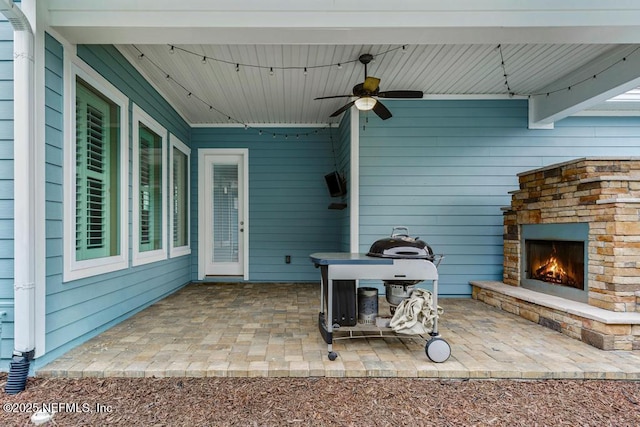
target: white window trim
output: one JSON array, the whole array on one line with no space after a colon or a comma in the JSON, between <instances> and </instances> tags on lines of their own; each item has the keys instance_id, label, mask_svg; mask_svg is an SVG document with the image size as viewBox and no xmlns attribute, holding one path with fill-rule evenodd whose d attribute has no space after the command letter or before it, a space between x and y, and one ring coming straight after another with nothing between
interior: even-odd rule
<instances>
[{"instance_id":1,"label":"white window trim","mask_svg":"<svg viewBox=\"0 0 640 427\"><path fill-rule=\"evenodd\" d=\"M174 147L187 156L187 187L186 202L188 207L186 220L187 224L187 244L183 246L174 247L173 237L174 231L174 212L173 207L174 203L173 190L169 191L169 217L170 231L169 235L170 249L170 257L172 258L191 254L190 227L190 191L191 187L190 180L190 155L191 151L189 147L171 133L170 135L170 140L171 146L170 151L169 170L169 188L172 188L174 179L174 172L173 163L174 165L173 150Z\"/></svg>"},{"instance_id":2,"label":"white window trim","mask_svg":"<svg viewBox=\"0 0 640 427\"><path fill-rule=\"evenodd\" d=\"M167 147L168 131L148 114L135 104L133 104L132 125L132 216L133 251L132 264L134 266L142 265L167 259L167 245L168 241L167 234L168 181L167 174ZM140 210L139 177L139 123L143 124L162 138L162 180L161 184L162 192L162 199L161 204L162 208L161 223L162 247L157 250L140 252L139 248L140 242L139 234L140 226L139 222Z\"/></svg>"},{"instance_id":3,"label":"white window trim","mask_svg":"<svg viewBox=\"0 0 640 427\"><path fill-rule=\"evenodd\" d=\"M64 63L65 72L64 109L65 120L64 139L63 183L63 193L64 209L63 228L64 232L63 241L64 250L63 255L63 283L128 268L128 179L129 162L128 113L129 99L121 92L98 73L77 57L73 57ZM75 198L76 154L76 75L81 78L120 107L120 173L119 180L121 184L119 197L120 211L120 242L119 255L94 259L77 261L75 247L75 216L76 202Z\"/></svg>"}]
</instances>

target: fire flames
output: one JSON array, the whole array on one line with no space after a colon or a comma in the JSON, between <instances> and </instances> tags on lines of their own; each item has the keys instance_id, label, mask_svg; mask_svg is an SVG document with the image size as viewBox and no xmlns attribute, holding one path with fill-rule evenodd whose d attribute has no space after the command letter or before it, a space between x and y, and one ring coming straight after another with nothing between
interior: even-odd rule
<instances>
[{"instance_id":1,"label":"fire flames","mask_svg":"<svg viewBox=\"0 0 640 427\"><path fill-rule=\"evenodd\" d=\"M535 270L534 278L540 280L553 283L567 285L576 285L576 279L569 275L554 255L552 255L538 267Z\"/></svg>"}]
</instances>

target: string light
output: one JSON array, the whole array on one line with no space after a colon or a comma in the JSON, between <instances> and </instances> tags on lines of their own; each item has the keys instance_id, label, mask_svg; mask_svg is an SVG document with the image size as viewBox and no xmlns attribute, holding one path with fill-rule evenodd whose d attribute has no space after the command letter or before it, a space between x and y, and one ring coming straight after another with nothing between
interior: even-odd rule
<instances>
[{"instance_id":1,"label":"string light","mask_svg":"<svg viewBox=\"0 0 640 427\"><path fill-rule=\"evenodd\" d=\"M593 79L597 79L597 76L607 71L617 65L626 61L629 56L635 54L640 50L640 45L624 57L590 76L566 86L550 91L534 93L519 93L512 91L508 81L508 77L502 50L501 43L495 49L500 52L502 70L505 81L504 83L507 87L508 92L510 97L516 96L516 95L525 97L542 96L546 96L548 97L552 94L571 91L576 86L584 83Z\"/></svg>"},{"instance_id":2,"label":"string light","mask_svg":"<svg viewBox=\"0 0 640 427\"><path fill-rule=\"evenodd\" d=\"M530 96L546 95L546 96L563 91L570 91L574 87L587 81L593 79L597 79L598 75L602 74L616 65L625 62L629 56L635 54L640 50L639 46L622 58L600 71L582 80L556 90L538 93L523 94L512 91L509 81L501 43L494 49L500 53L501 64L504 80L509 96ZM183 89L189 98L194 98L198 100L208 107L209 111L214 111L224 116L227 116L227 121L242 124L246 130L255 128L243 122L235 119L219 110L191 92L183 85L174 79L157 64L146 56L136 45L132 45L139 52L138 57L141 60L147 60L161 72L165 74L166 80L169 80ZM318 68L332 66L337 66L338 69L342 69L342 63L315 66L299 67L268 67L237 63L232 63L235 67L235 71L239 73L240 65L259 68L268 68L270 75L273 75L275 69L302 69L305 74L308 72L308 68ZM406 51L406 44L378 54L381 55L397 49L402 49L402 53ZM313 134L319 134L317 129L308 133L296 134L297 139L300 135L307 136ZM176 49L190 53L183 49L170 45L169 53L173 54ZM231 64L231 62L219 60L204 56L202 59L203 63L208 59L220 62L226 62ZM288 134L271 133L273 138L279 135L288 138ZM256 129L259 135L263 135L263 129ZM327 127L331 128L331 123ZM364 122L368 121L367 117Z\"/></svg>"},{"instance_id":3,"label":"string light","mask_svg":"<svg viewBox=\"0 0 640 427\"><path fill-rule=\"evenodd\" d=\"M162 73L165 75L166 79L172 81L172 83L180 87L185 93L188 98L194 99L199 101L207 107L208 111L215 112L226 117L228 122L242 125L245 130L256 130L258 134L262 136L265 133L263 129L256 128L248 124L236 119L216 108L212 105L208 103L191 91L184 85L173 78L160 67L157 63L145 56L144 59L148 61ZM296 139L302 136L319 135L319 130L315 129L306 133L300 133L296 134ZM288 139L288 134L284 133L272 132L271 134L274 139L279 136ZM330 125L325 125L321 130L332 127ZM138 47L134 46L140 53L141 56L143 54Z\"/></svg>"},{"instance_id":4,"label":"string light","mask_svg":"<svg viewBox=\"0 0 640 427\"><path fill-rule=\"evenodd\" d=\"M499 51L500 56L501 60L501 65L503 73L504 81L504 85L506 86L509 96L513 96L514 94L511 90L511 88L508 81L508 75L506 71L506 68L504 60L502 48L501 44L499 44L497 48Z\"/></svg>"},{"instance_id":5,"label":"string light","mask_svg":"<svg viewBox=\"0 0 640 427\"><path fill-rule=\"evenodd\" d=\"M235 71L239 72L241 66L268 70L270 75L274 75L275 70L302 70L306 76L310 69L330 67L336 66L338 69L342 69L344 64L357 63L358 59L348 61L329 64L298 66L275 66L239 63L211 57L202 57L202 55L174 45L169 45L169 53L173 54L178 51L201 58L203 63L206 61L212 61L229 64L235 67ZM592 79L596 79L597 75L601 74L614 66L627 60L628 56L637 53L640 47L636 47L634 50L618 61L605 68L599 72L591 76L567 86L547 92L535 93L519 93L513 90L509 81L509 75L506 71L507 67L504 58L502 45L498 44L494 50L499 52L504 81L504 85L509 96L519 96L528 97L540 95L550 95L559 92L572 90L570 88ZM402 53L408 53L407 45L401 45L373 55L372 63L376 61L376 57L398 50ZM147 59L141 51L140 59ZM135 49L139 49L134 45Z\"/></svg>"},{"instance_id":6,"label":"string light","mask_svg":"<svg viewBox=\"0 0 640 427\"><path fill-rule=\"evenodd\" d=\"M206 64L207 62L207 57L205 56L203 56L201 62L203 63L201 64Z\"/></svg>"},{"instance_id":7,"label":"string light","mask_svg":"<svg viewBox=\"0 0 640 427\"><path fill-rule=\"evenodd\" d=\"M297 66L285 66L263 65L244 63L239 63L232 61L205 56L206 61L213 61L231 65L235 67L236 71L239 71L240 66L245 67L261 69L265 69L270 71L281 70L300 70L332 67L337 66L338 69L342 69L343 64L358 63L360 59L355 59L347 61L335 63L315 65ZM169 45L169 49L172 54L177 51L202 58L202 54L174 45ZM374 55L372 62L375 62L375 58L394 51L399 50L403 53L407 52L407 45L400 45L381 52Z\"/></svg>"}]
</instances>

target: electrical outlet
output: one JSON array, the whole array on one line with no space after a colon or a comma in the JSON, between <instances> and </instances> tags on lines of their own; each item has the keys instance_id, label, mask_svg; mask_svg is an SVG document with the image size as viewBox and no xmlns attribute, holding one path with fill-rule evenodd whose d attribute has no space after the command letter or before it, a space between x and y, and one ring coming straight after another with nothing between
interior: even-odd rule
<instances>
[{"instance_id":1,"label":"electrical outlet","mask_svg":"<svg viewBox=\"0 0 640 427\"><path fill-rule=\"evenodd\" d=\"M290 255L286 255L285 258L285 262L286 264L290 264L291 262L291 257Z\"/></svg>"}]
</instances>

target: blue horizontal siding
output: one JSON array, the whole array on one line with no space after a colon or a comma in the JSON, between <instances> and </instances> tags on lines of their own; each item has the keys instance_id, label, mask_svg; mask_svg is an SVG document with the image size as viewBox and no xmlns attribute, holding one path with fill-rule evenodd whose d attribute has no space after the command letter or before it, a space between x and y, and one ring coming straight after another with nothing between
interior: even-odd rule
<instances>
[{"instance_id":1,"label":"blue horizontal siding","mask_svg":"<svg viewBox=\"0 0 640 427\"><path fill-rule=\"evenodd\" d=\"M384 101L394 116L391 120L382 121L371 115L365 128L360 130L360 250L365 252L374 241L389 234L394 225L407 225L412 235L419 236L430 244L436 253L444 253L445 257L440 266L440 292L445 295L470 296L469 280L502 280L503 227L501 207L510 205L511 197L508 192L519 188L516 174L554 163L587 156L640 156L640 117L573 117L557 122L553 130L527 130L527 102L522 100L500 100L444 101Z\"/></svg>"},{"instance_id":2,"label":"blue horizontal siding","mask_svg":"<svg viewBox=\"0 0 640 427\"><path fill-rule=\"evenodd\" d=\"M8 366L6 360L10 359L13 349L13 325L14 313L13 309L14 287L14 206L13 153L14 147L13 124L13 28L3 17L0 21L0 312L6 312L6 316L0 318L2 325L2 332L0 336L0 361L1 368Z\"/></svg>"},{"instance_id":3,"label":"blue horizontal siding","mask_svg":"<svg viewBox=\"0 0 640 427\"><path fill-rule=\"evenodd\" d=\"M35 362L40 366L174 291L190 281L191 275L190 257L186 256L166 260L65 283L63 277L64 230L63 225L63 167L64 91L63 46L47 33L46 38L45 105L46 234L46 355ZM78 46L78 55L93 68L186 144L190 143L190 127L113 46ZM124 225L130 231L132 210L124 221ZM121 190L131 195L130 179ZM130 164L124 166L131 171ZM131 120L131 108L128 113Z\"/></svg>"},{"instance_id":4,"label":"blue horizontal siding","mask_svg":"<svg viewBox=\"0 0 640 427\"><path fill-rule=\"evenodd\" d=\"M192 241L193 279L197 278L198 259L197 200L197 178L198 148L249 148L249 204L248 208L249 224L249 280L254 281L318 281L320 276L308 258L314 252L340 250L340 219L338 212L326 209L331 201L323 176L332 171L334 166L329 129L285 128L269 129L269 133L284 134L307 134L296 140L260 135L256 131L236 128L194 128L192 135L192 223ZM285 255L291 255L291 264L285 264Z\"/></svg>"}]
</instances>

